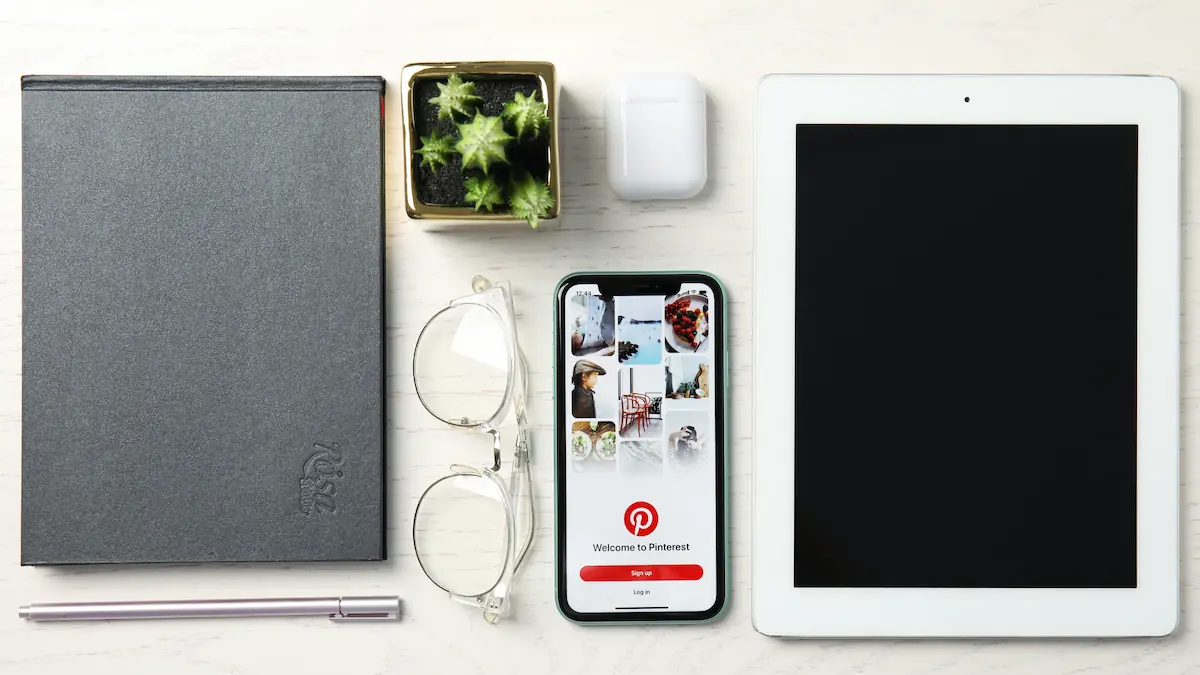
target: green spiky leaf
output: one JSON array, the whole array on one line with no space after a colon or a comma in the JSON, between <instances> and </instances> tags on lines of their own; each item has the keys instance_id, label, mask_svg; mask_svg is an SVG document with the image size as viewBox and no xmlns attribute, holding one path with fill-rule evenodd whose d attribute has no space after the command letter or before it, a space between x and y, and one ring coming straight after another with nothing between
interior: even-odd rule
<instances>
[{"instance_id":1,"label":"green spiky leaf","mask_svg":"<svg viewBox=\"0 0 1200 675\"><path fill-rule=\"evenodd\" d=\"M475 82L463 81L457 74L451 74L446 83L436 83L440 94L428 101L439 106L438 119L455 119L455 113L464 117L469 117L474 109L476 104L482 101L481 97L475 94Z\"/></svg>"},{"instance_id":2,"label":"green spiky leaf","mask_svg":"<svg viewBox=\"0 0 1200 675\"><path fill-rule=\"evenodd\" d=\"M493 176L486 176L480 177L472 176L467 178L465 182L466 192L466 200L473 203L477 212L482 208L492 213L495 206L503 204L504 200L503 189Z\"/></svg>"},{"instance_id":3,"label":"green spiky leaf","mask_svg":"<svg viewBox=\"0 0 1200 675\"><path fill-rule=\"evenodd\" d=\"M537 138L542 130L548 127L550 122L546 112L547 106L536 98L536 93L526 97L522 92L516 92L513 100L506 103L503 108L501 116L507 122L511 124L516 133L516 137L519 141L528 133L531 138Z\"/></svg>"},{"instance_id":4,"label":"green spiky leaf","mask_svg":"<svg viewBox=\"0 0 1200 675\"><path fill-rule=\"evenodd\" d=\"M540 220L548 216L555 203L555 199L546 184L537 180L526 171L518 171L513 177L509 192L508 202L511 213L518 218L525 219L532 228L537 228Z\"/></svg>"},{"instance_id":5,"label":"green spiky leaf","mask_svg":"<svg viewBox=\"0 0 1200 675\"><path fill-rule=\"evenodd\" d=\"M488 117L477 111L471 123L457 124L460 136L455 148L462 157L462 167L464 171L475 168L487 174L493 164L507 164L506 145L514 138L506 132L500 117Z\"/></svg>"},{"instance_id":6,"label":"green spiky leaf","mask_svg":"<svg viewBox=\"0 0 1200 675\"><path fill-rule=\"evenodd\" d=\"M444 135L435 129L430 135L420 137L421 147L413 152L422 156L420 166L428 166L432 171L436 171L440 166L445 167L449 162L450 154L455 152L455 138Z\"/></svg>"}]
</instances>

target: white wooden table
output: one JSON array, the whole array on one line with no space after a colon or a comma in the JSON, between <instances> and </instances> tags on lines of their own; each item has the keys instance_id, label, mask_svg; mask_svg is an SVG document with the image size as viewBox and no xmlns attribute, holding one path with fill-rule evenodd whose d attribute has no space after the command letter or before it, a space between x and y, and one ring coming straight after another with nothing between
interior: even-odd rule
<instances>
[{"instance_id":1,"label":"white wooden table","mask_svg":"<svg viewBox=\"0 0 1200 675\"><path fill-rule=\"evenodd\" d=\"M762 673L1200 673L1200 640L1187 613L1196 603L1197 540L1196 461L1200 353L1191 345L1199 329L1196 240L1185 236L1184 406L1183 623L1177 636L1156 641L785 642L761 637L749 625L750 353L753 98L758 77L767 72L916 72L1155 73L1173 76L1185 90L1185 232L1197 225L1196 199L1200 196L1196 108L1187 104L1200 86L1200 4L1194 0L743 0L734 3L696 0L548 0L411 2L210 0L190 3L133 2L128 0L1 0L0 5L0 401L0 609L0 673L503 673L745 672ZM384 564L356 564L42 569L20 568L20 75L30 73L97 74L380 74L397 84L402 65L416 60L540 59L556 62L562 87L563 226L559 231L437 234L422 231L403 214L400 114L395 96L387 117L391 560ZM708 626L585 628L565 622L553 607L551 295L555 282L570 270L589 269L705 269L723 278L730 292L732 405L732 590L725 618ZM413 395L410 360L416 331L437 306L466 291L473 273L512 280L524 348L530 360L539 528L531 556L516 588L516 614L495 626L444 597L418 570L409 535L416 496L451 461L485 461L484 446L438 426ZM686 202L633 204L616 201L604 184L602 97L607 80L620 70L688 70L708 88L710 103L710 185L700 197ZM33 601L324 594L398 593L406 600L407 616L398 624L333 625L320 618L34 625L17 620L16 605Z\"/></svg>"}]
</instances>

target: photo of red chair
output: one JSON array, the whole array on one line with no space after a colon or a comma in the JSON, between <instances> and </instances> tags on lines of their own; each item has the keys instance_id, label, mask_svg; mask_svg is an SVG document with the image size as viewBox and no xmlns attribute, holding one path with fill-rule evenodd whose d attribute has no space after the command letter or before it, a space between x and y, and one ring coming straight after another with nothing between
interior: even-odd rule
<instances>
[{"instance_id":1,"label":"photo of red chair","mask_svg":"<svg viewBox=\"0 0 1200 675\"><path fill-rule=\"evenodd\" d=\"M639 394L626 394L621 397L621 430L624 435L631 435L631 428L636 424L637 435L641 436L647 425L649 405L649 398Z\"/></svg>"},{"instance_id":2,"label":"photo of red chair","mask_svg":"<svg viewBox=\"0 0 1200 675\"><path fill-rule=\"evenodd\" d=\"M619 383L621 415L620 420L620 436L627 438L650 438L661 437L663 430L662 410L663 392L665 381L665 367L659 366L640 366L621 368L619 375Z\"/></svg>"}]
</instances>

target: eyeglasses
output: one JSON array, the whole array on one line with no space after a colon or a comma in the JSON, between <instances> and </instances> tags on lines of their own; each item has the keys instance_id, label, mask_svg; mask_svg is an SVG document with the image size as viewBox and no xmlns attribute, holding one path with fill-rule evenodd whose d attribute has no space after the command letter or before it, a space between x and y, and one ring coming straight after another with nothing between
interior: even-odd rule
<instances>
[{"instance_id":1,"label":"eyeglasses","mask_svg":"<svg viewBox=\"0 0 1200 675\"><path fill-rule=\"evenodd\" d=\"M449 474L429 485L418 502L413 525L413 540L417 559L428 578L457 601L483 609L485 619L493 624L506 612L514 577L530 546L534 527L525 400L527 368L518 344L511 298L506 284L494 285L479 275L471 281L475 294L454 300L425 323L416 343L413 365L414 387L424 407L435 417L450 425L492 436L493 464L490 468L453 464ZM502 446L499 428L511 412L516 416L517 432L510 476L507 485L500 475Z\"/></svg>"}]
</instances>

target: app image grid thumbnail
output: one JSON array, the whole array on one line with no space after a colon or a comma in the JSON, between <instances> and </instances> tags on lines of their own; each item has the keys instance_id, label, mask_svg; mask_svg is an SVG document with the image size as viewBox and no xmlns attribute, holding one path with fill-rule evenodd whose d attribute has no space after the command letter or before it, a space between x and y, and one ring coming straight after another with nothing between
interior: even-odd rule
<instances>
[{"instance_id":1,"label":"app image grid thumbnail","mask_svg":"<svg viewBox=\"0 0 1200 675\"><path fill-rule=\"evenodd\" d=\"M616 341L614 300L609 297L594 295L578 294L569 298L567 305L567 326L570 337L571 353L576 356L610 356L614 354Z\"/></svg>"},{"instance_id":2,"label":"app image grid thumbnail","mask_svg":"<svg viewBox=\"0 0 1200 675\"><path fill-rule=\"evenodd\" d=\"M665 417L665 424L667 432L666 453L667 465L673 469L686 470L709 465L714 461L715 433L713 426L713 414L708 410L669 412Z\"/></svg>"},{"instance_id":3,"label":"app image grid thumbnail","mask_svg":"<svg viewBox=\"0 0 1200 675\"><path fill-rule=\"evenodd\" d=\"M626 367L620 369L618 381L620 396L620 434L622 438L635 438L640 439L661 438L663 430L662 407L665 394L665 368L659 365Z\"/></svg>"},{"instance_id":4,"label":"app image grid thumbnail","mask_svg":"<svg viewBox=\"0 0 1200 675\"><path fill-rule=\"evenodd\" d=\"M610 421L577 422L572 425L568 446L573 468L581 472L611 472L616 470L617 442L616 425Z\"/></svg>"},{"instance_id":5,"label":"app image grid thumbnail","mask_svg":"<svg viewBox=\"0 0 1200 675\"><path fill-rule=\"evenodd\" d=\"M708 352L713 322L707 290L698 290L693 293L683 293L666 298L663 312L665 323L665 345L668 352L690 354Z\"/></svg>"},{"instance_id":6,"label":"app image grid thumbnail","mask_svg":"<svg viewBox=\"0 0 1200 675\"><path fill-rule=\"evenodd\" d=\"M670 355L667 360L666 385L667 399L674 401L687 401L704 402L712 397L715 377L712 373L712 367L708 356L686 355Z\"/></svg>"},{"instance_id":7,"label":"app image grid thumbnail","mask_svg":"<svg viewBox=\"0 0 1200 675\"><path fill-rule=\"evenodd\" d=\"M663 351L663 329L662 296L617 296L616 301L618 348L619 361L624 365L645 365L661 363Z\"/></svg>"},{"instance_id":8,"label":"app image grid thumbnail","mask_svg":"<svg viewBox=\"0 0 1200 675\"><path fill-rule=\"evenodd\" d=\"M660 474L663 469L663 443L659 440L639 441L620 441L618 448L618 471L623 474Z\"/></svg>"},{"instance_id":9,"label":"app image grid thumbnail","mask_svg":"<svg viewBox=\"0 0 1200 675\"><path fill-rule=\"evenodd\" d=\"M579 419L616 418L618 394L617 387L618 376L603 365L589 359L581 359L575 362L570 373L570 409L572 417Z\"/></svg>"}]
</instances>

